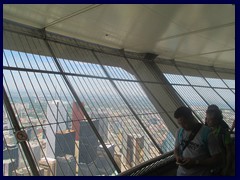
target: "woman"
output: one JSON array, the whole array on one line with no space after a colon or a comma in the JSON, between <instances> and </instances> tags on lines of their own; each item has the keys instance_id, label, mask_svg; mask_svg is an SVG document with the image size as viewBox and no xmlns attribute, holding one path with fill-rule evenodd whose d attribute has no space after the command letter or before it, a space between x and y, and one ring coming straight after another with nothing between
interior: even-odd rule
<instances>
[{"instance_id":1,"label":"woman","mask_svg":"<svg viewBox=\"0 0 240 180\"><path fill-rule=\"evenodd\" d=\"M227 123L224 123L222 114L221 110L217 109L208 109L206 112L206 122L208 126L212 128L214 134L217 138L219 142L219 144L222 149L222 153L223 153L225 157L224 159L224 163L222 167L219 167L212 170L212 173L216 175L221 175L225 176L230 175L231 163L233 157L232 156L232 143L231 141L230 134L228 126L224 125Z\"/></svg>"}]
</instances>

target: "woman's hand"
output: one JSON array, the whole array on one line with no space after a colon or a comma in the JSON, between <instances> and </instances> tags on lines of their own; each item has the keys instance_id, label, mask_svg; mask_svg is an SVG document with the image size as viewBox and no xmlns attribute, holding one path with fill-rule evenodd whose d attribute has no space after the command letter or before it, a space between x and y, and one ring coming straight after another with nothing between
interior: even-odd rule
<instances>
[{"instance_id":1,"label":"woman's hand","mask_svg":"<svg viewBox=\"0 0 240 180\"><path fill-rule=\"evenodd\" d=\"M183 162L183 158L179 156L175 156L176 160L176 163L179 164Z\"/></svg>"},{"instance_id":2,"label":"woman's hand","mask_svg":"<svg viewBox=\"0 0 240 180\"><path fill-rule=\"evenodd\" d=\"M195 160L191 158L185 158L184 160L183 158L183 163L180 165L182 166L187 169L188 169L192 168L196 166L196 160Z\"/></svg>"}]
</instances>

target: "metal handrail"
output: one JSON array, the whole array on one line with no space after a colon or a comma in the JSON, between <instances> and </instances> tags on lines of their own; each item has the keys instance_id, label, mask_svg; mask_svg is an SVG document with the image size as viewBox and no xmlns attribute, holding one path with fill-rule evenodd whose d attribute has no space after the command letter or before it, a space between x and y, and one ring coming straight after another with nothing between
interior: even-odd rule
<instances>
[{"instance_id":1,"label":"metal handrail","mask_svg":"<svg viewBox=\"0 0 240 180\"><path fill-rule=\"evenodd\" d=\"M156 168L164 165L171 160L175 160L175 159L173 155L173 151L171 151L169 152L164 154L156 157L147 161L144 162L128 170L118 174L118 176L138 176L146 174Z\"/></svg>"}]
</instances>

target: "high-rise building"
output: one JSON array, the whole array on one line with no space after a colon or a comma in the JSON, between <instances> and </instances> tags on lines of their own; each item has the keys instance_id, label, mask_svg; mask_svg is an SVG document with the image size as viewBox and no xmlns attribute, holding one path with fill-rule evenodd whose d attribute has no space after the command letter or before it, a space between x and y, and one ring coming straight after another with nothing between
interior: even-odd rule
<instances>
[{"instance_id":1,"label":"high-rise building","mask_svg":"<svg viewBox=\"0 0 240 180\"><path fill-rule=\"evenodd\" d=\"M41 154L42 154L41 148L38 141L37 140L33 141L29 141L28 148L29 146L30 152L35 162L38 163L41 158ZM26 161L25 163L26 159L25 154L23 154L24 152L19 150L19 161L18 168L22 168L26 167L26 163L25 165Z\"/></svg>"},{"instance_id":2,"label":"high-rise building","mask_svg":"<svg viewBox=\"0 0 240 180\"><path fill-rule=\"evenodd\" d=\"M55 133L59 131L63 131L67 129L67 104L66 104L59 100L55 100L53 101L49 101L49 103L47 107L47 118L50 125L46 125L46 135L48 140L47 143L46 156L50 158L55 158L55 142L56 140Z\"/></svg>"},{"instance_id":3,"label":"high-rise building","mask_svg":"<svg viewBox=\"0 0 240 180\"><path fill-rule=\"evenodd\" d=\"M116 163L120 170L122 169L122 154L120 153L115 153L114 155L114 159Z\"/></svg>"},{"instance_id":4,"label":"high-rise building","mask_svg":"<svg viewBox=\"0 0 240 180\"><path fill-rule=\"evenodd\" d=\"M6 144L4 140L4 135L3 138L3 144L2 142L3 146L3 151L6 147Z\"/></svg>"},{"instance_id":5,"label":"high-rise building","mask_svg":"<svg viewBox=\"0 0 240 180\"><path fill-rule=\"evenodd\" d=\"M14 135L9 133L10 134L5 134L4 136L7 146L15 146L17 142L15 136Z\"/></svg>"},{"instance_id":6,"label":"high-rise building","mask_svg":"<svg viewBox=\"0 0 240 180\"><path fill-rule=\"evenodd\" d=\"M66 130L62 131L56 132L55 151L55 157L60 156L65 156L67 154L74 156L75 154L75 131L73 130Z\"/></svg>"},{"instance_id":7,"label":"high-rise building","mask_svg":"<svg viewBox=\"0 0 240 180\"><path fill-rule=\"evenodd\" d=\"M38 141L31 141L29 142L31 150L30 152L32 152L32 156L35 158L33 158L36 162L37 163L40 161L42 152L41 153L41 148Z\"/></svg>"},{"instance_id":8,"label":"high-rise building","mask_svg":"<svg viewBox=\"0 0 240 180\"><path fill-rule=\"evenodd\" d=\"M34 134L33 128L29 127L31 128L26 128L25 130L28 136L28 138L30 141L32 137L33 139L33 132Z\"/></svg>"},{"instance_id":9,"label":"high-rise building","mask_svg":"<svg viewBox=\"0 0 240 180\"><path fill-rule=\"evenodd\" d=\"M112 128L113 133L118 134L120 134L122 131L122 123L120 118L113 118L112 125L111 129Z\"/></svg>"},{"instance_id":10,"label":"high-rise building","mask_svg":"<svg viewBox=\"0 0 240 180\"><path fill-rule=\"evenodd\" d=\"M144 136L143 136L139 134L126 134L126 136L127 137L123 138L127 140L123 142L123 153L125 158L126 164L130 167L134 166L138 164L139 164L144 161Z\"/></svg>"},{"instance_id":11,"label":"high-rise building","mask_svg":"<svg viewBox=\"0 0 240 180\"><path fill-rule=\"evenodd\" d=\"M10 121L10 120L6 115L3 119L3 131L4 129L6 133L7 130L9 135L13 135L13 126Z\"/></svg>"},{"instance_id":12,"label":"high-rise building","mask_svg":"<svg viewBox=\"0 0 240 180\"><path fill-rule=\"evenodd\" d=\"M33 174L30 167L28 166L29 167L24 167L13 171L12 174L14 176L33 176ZM44 169L40 167L37 168L37 169L41 177L42 176L44 175Z\"/></svg>"},{"instance_id":13,"label":"high-rise building","mask_svg":"<svg viewBox=\"0 0 240 180\"><path fill-rule=\"evenodd\" d=\"M73 102L72 107L72 129L76 131L75 138L75 140L79 141L77 140L79 140L80 128L80 121L84 120L85 118L83 113L79 106L78 107L77 102ZM82 104L83 106L83 103Z\"/></svg>"},{"instance_id":14,"label":"high-rise building","mask_svg":"<svg viewBox=\"0 0 240 180\"><path fill-rule=\"evenodd\" d=\"M5 111L4 105L3 107L3 119L8 117L7 112L8 111Z\"/></svg>"},{"instance_id":15,"label":"high-rise building","mask_svg":"<svg viewBox=\"0 0 240 180\"><path fill-rule=\"evenodd\" d=\"M126 150L126 154L125 158L126 156L126 162L128 166L129 164L129 167L132 167L134 152L134 140L132 136L131 135L127 135L127 143Z\"/></svg>"},{"instance_id":16,"label":"high-rise building","mask_svg":"<svg viewBox=\"0 0 240 180\"><path fill-rule=\"evenodd\" d=\"M15 162L15 160L13 159L3 159L3 176L10 176L14 175L12 174L15 169L16 169L14 164Z\"/></svg>"},{"instance_id":17,"label":"high-rise building","mask_svg":"<svg viewBox=\"0 0 240 180\"><path fill-rule=\"evenodd\" d=\"M42 158L39 162L39 167L43 168L44 169L43 172L44 176L55 176L56 174L56 159L50 158Z\"/></svg>"},{"instance_id":18,"label":"high-rise building","mask_svg":"<svg viewBox=\"0 0 240 180\"><path fill-rule=\"evenodd\" d=\"M89 164L83 163L80 162L78 165L79 166L78 175L81 176L93 176L100 175L100 173L94 162L88 163Z\"/></svg>"},{"instance_id":19,"label":"high-rise building","mask_svg":"<svg viewBox=\"0 0 240 180\"><path fill-rule=\"evenodd\" d=\"M85 120L80 122L80 126L81 128L80 132L79 147L80 154L79 157L79 162L82 163L87 163L87 164L92 162L96 159L97 155L98 139L91 127L88 121ZM99 120L95 119L97 120L92 120L93 123L96 129L98 130L99 122Z\"/></svg>"},{"instance_id":20,"label":"high-rise building","mask_svg":"<svg viewBox=\"0 0 240 180\"><path fill-rule=\"evenodd\" d=\"M18 147L14 145L15 146L9 146L3 150L3 159L5 160L10 159L14 160L15 163L14 164L15 168L17 168L19 163L19 156Z\"/></svg>"},{"instance_id":21,"label":"high-rise building","mask_svg":"<svg viewBox=\"0 0 240 180\"><path fill-rule=\"evenodd\" d=\"M56 159L57 160L56 173L57 176L76 176L76 161L73 155L70 155L68 154L60 157L59 155Z\"/></svg>"},{"instance_id":22,"label":"high-rise building","mask_svg":"<svg viewBox=\"0 0 240 180\"><path fill-rule=\"evenodd\" d=\"M96 165L99 170L101 175L112 175L114 173L115 169L112 163L107 154L102 145L99 145L97 150L97 154ZM111 144L106 144L106 146L112 157L113 159L114 157L114 151L115 145Z\"/></svg>"},{"instance_id":23,"label":"high-rise building","mask_svg":"<svg viewBox=\"0 0 240 180\"><path fill-rule=\"evenodd\" d=\"M135 138L136 143L134 147L135 147L134 150L135 157L134 160L135 158L135 163L138 164L142 163L144 161L143 157L144 159L144 136L138 136L137 138L136 136L136 140Z\"/></svg>"},{"instance_id":24,"label":"high-rise building","mask_svg":"<svg viewBox=\"0 0 240 180\"><path fill-rule=\"evenodd\" d=\"M99 120L99 127L98 131L101 137L106 144L108 140L108 138L109 125L108 121L107 116L108 118L108 114L104 112L97 112L92 114L93 118Z\"/></svg>"}]
</instances>

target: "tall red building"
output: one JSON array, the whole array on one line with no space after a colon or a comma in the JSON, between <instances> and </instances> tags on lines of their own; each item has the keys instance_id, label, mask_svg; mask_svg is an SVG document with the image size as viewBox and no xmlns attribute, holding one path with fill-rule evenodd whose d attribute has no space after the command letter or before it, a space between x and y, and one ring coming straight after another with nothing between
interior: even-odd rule
<instances>
[{"instance_id":1,"label":"tall red building","mask_svg":"<svg viewBox=\"0 0 240 180\"><path fill-rule=\"evenodd\" d=\"M76 131L75 138L75 140L79 141L77 140L79 140L80 128L80 121L84 120L85 118L85 117L80 107L78 107L77 102L73 102L72 107L72 129ZM83 106L83 103L82 104Z\"/></svg>"}]
</instances>

